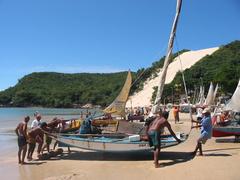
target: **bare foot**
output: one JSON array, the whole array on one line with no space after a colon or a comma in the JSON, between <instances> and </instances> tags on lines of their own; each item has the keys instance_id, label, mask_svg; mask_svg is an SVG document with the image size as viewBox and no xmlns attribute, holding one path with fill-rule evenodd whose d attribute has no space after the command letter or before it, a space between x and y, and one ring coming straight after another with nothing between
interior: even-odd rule
<instances>
[{"instance_id":1,"label":"bare foot","mask_svg":"<svg viewBox=\"0 0 240 180\"><path fill-rule=\"evenodd\" d=\"M19 161L18 160L18 164L21 164L23 162Z\"/></svg>"},{"instance_id":2,"label":"bare foot","mask_svg":"<svg viewBox=\"0 0 240 180\"><path fill-rule=\"evenodd\" d=\"M155 168L159 168L160 166L160 164L155 164Z\"/></svg>"},{"instance_id":3,"label":"bare foot","mask_svg":"<svg viewBox=\"0 0 240 180\"><path fill-rule=\"evenodd\" d=\"M21 165L28 164L26 162L22 161L21 164Z\"/></svg>"}]
</instances>

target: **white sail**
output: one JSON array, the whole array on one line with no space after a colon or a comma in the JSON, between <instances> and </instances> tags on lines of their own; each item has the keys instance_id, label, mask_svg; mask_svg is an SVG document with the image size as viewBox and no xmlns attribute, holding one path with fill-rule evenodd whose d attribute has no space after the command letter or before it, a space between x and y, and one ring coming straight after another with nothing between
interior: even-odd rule
<instances>
[{"instance_id":1,"label":"white sail","mask_svg":"<svg viewBox=\"0 0 240 180\"><path fill-rule=\"evenodd\" d=\"M218 83L215 88L213 96L212 103L214 103L214 101L215 101L218 90Z\"/></svg>"},{"instance_id":2,"label":"white sail","mask_svg":"<svg viewBox=\"0 0 240 180\"><path fill-rule=\"evenodd\" d=\"M240 112L240 79L237 86L237 87L232 97L231 98L231 99L224 109L227 110L231 110L236 112Z\"/></svg>"},{"instance_id":3,"label":"white sail","mask_svg":"<svg viewBox=\"0 0 240 180\"><path fill-rule=\"evenodd\" d=\"M202 86L200 86L199 91L198 100L197 98L196 105L199 106L203 106L203 105L205 101L204 91L204 87Z\"/></svg>"},{"instance_id":4,"label":"white sail","mask_svg":"<svg viewBox=\"0 0 240 180\"><path fill-rule=\"evenodd\" d=\"M204 104L205 105L209 106L212 105L212 102L214 94L214 88L212 83L211 81L208 93Z\"/></svg>"},{"instance_id":5,"label":"white sail","mask_svg":"<svg viewBox=\"0 0 240 180\"><path fill-rule=\"evenodd\" d=\"M205 100L205 95L204 97L205 90L204 86L200 86L200 93L199 104L202 106L204 104Z\"/></svg>"},{"instance_id":6,"label":"white sail","mask_svg":"<svg viewBox=\"0 0 240 180\"><path fill-rule=\"evenodd\" d=\"M170 55L171 57L173 47L174 39L176 32L177 25L179 17L181 10L182 0L178 0L177 3L176 9L176 13L173 24L169 40L168 45L168 47L166 57L164 63L164 67L163 65L162 71L160 75L160 79L158 87L158 89L156 97L154 104L154 107L152 109L152 113L156 113L157 112L159 107L160 107L160 103L163 90L163 89L165 82L167 71L168 66L170 62Z\"/></svg>"}]
</instances>

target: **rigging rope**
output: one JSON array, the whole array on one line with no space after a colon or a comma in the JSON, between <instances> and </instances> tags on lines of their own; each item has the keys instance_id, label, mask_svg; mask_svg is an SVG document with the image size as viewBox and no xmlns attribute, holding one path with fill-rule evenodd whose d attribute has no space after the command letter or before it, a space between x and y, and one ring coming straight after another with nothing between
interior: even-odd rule
<instances>
[{"instance_id":1,"label":"rigging rope","mask_svg":"<svg viewBox=\"0 0 240 180\"><path fill-rule=\"evenodd\" d=\"M144 68L143 72L135 79L131 86L132 87L144 74L148 68ZM159 54L161 54L166 50L167 45L166 43L163 47L162 49L161 47L161 50ZM159 58L158 62L160 60ZM159 56L160 56L161 55L159 55ZM157 58L158 58L158 57L157 56Z\"/></svg>"},{"instance_id":2,"label":"rigging rope","mask_svg":"<svg viewBox=\"0 0 240 180\"><path fill-rule=\"evenodd\" d=\"M178 44L177 35L175 39L176 39L176 45L178 53L178 56L180 64L181 72L184 85L184 88L186 96L187 102L188 103L190 119L193 120L192 113L192 107L190 106L190 102L188 98L188 94L185 80L184 71L183 73L182 63L179 52ZM191 127L193 126L193 122L191 120ZM189 132L189 135L190 133L192 129L192 127Z\"/></svg>"}]
</instances>

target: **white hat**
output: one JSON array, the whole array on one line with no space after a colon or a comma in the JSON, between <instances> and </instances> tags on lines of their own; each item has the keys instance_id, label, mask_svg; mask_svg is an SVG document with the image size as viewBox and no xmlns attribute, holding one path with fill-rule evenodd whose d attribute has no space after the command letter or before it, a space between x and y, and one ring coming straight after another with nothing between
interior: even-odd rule
<instances>
[{"instance_id":1,"label":"white hat","mask_svg":"<svg viewBox=\"0 0 240 180\"><path fill-rule=\"evenodd\" d=\"M205 108L202 112L203 114L206 113L210 113L210 109L209 108Z\"/></svg>"}]
</instances>

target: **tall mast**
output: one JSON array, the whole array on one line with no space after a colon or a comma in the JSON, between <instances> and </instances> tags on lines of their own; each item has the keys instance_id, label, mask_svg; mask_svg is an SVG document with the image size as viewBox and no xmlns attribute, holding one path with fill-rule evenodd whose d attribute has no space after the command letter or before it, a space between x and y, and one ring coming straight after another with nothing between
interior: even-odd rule
<instances>
[{"instance_id":1,"label":"tall mast","mask_svg":"<svg viewBox=\"0 0 240 180\"><path fill-rule=\"evenodd\" d=\"M160 108L160 103L163 90L163 89L165 82L167 71L168 66L170 62L170 55L171 57L174 41L174 39L176 32L177 25L181 9L182 1L183 0L177 0L176 13L172 27L172 28L168 44L168 47L164 63L162 70L158 87L158 89L156 97L154 104L154 106L152 110L153 113L156 113L158 109L159 106Z\"/></svg>"}]
</instances>

